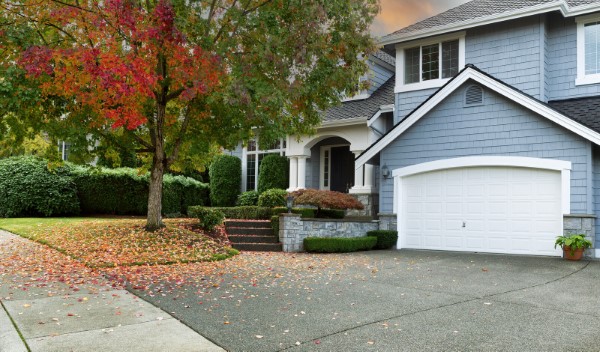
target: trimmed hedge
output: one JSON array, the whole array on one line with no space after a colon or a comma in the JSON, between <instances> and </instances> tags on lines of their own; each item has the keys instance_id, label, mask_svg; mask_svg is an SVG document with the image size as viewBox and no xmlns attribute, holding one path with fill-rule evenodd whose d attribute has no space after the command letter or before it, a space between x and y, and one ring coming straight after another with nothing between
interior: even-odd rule
<instances>
[{"instance_id":1,"label":"trimmed hedge","mask_svg":"<svg viewBox=\"0 0 600 352\"><path fill-rule=\"evenodd\" d=\"M211 231L217 226L222 224L226 216L220 211L216 209L207 207L194 207L194 217L197 217L199 220L199 224L201 228L207 231Z\"/></svg>"},{"instance_id":2,"label":"trimmed hedge","mask_svg":"<svg viewBox=\"0 0 600 352\"><path fill-rule=\"evenodd\" d=\"M270 219L273 214L271 208L262 207L254 206L243 206L239 207L214 207L210 208L222 212L227 219L244 219L263 220ZM197 217L197 209L203 209L206 207L197 206L193 206L188 208L188 214L193 217Z\"/></svg>"},{"instance_id":3,"label":"trimmed hedge","mask_svg":"<svg viewBox=\"0 0 600 352\"><path fill-rule=\"evenodd\" d=\"M77 187L77 192L83 213L90 214L146 215L147 209L149 182L148 172L140 175L136 169L125 168L113 169L91 169L83 167L74 167L71 174ZM194 205L202 205L208 203L208 185L183 176L173 176L169 174L164 174L163 185L162 210L163 214L186 214L189 206Z\"/></svg>"},{"instance_id":4,"label":"trimmed hedge","mask_svg":"<svg viewBox=\"0 0 600 352\"><path fill-rule=\"evenodd\" d=\"M79 214L80 206L77 196L76 186L70 176L68 167L60 167L49 169L47 160L33 157L13 157L0 160L0 217L37 216L50 216Z\"/></svg>"},{"instance_id":5,"label":"trimmed hedge","mask_svg":"<svg viewBox=\"0 0 600 352\"><path fill-rule=\"evenodd\" d=\"M372 249L377 244L377 237L363 236L365 237L343 238L335 238L309 237L304 239L304 248L307 252L330 253L339 253L352 252Z\"/></svg>"},{"instance_id":6,"label":"trimmed hedge","mask_svg":"<svg viewBox=\"0 0 600 352\"><path fill-rule=\"evenodd\" d=\"M254 191L248 191L244 192L238 196L238 199L236 205L239 206L256 206L258 203L259 194L258 192L253 190Z\"/></svg>"},{"instance_id":7,"label":"trimmed hedge","mask_svg":"<svg viewBox=\"0 0 600 352\"><path fill-rule=\"evenodd\" d=\"M257 189L260 194L270 189L285 189L288 185L288 161L286 157L274 154L264 156L260 164Z\"/></svg>"},{"instance_id":8,"label":"trimmed hedge","mask_svg":"<svg viewBox=\"0 0 600 352\"><path fill-rule=\"evenodd\" d=\"M300 214L302 219L303 218L314 218L316 209L310 208L292 208L292 213L295 214ZM276 207L272 209L272 213L275 214L287 213L287 208L283 207Z\"/></svg>"},{"instance_id":9,"label":"trimmed hedge","mask_svg":"<svg viewBox=\"0 0 600 352\"><path fill-rule=\"evenodd\" d=\"M273 215L271 218L271 223L273 231L276 236L278 236L279 230L279 215Z\"/></svg>"},{"instance_id":10,"label":"trimmed hedge","mask_svg":"<svg viewBox=\"0 0 600 352\"><path fill-rule=\"evenodd\" d=\"M377 237L377 243L374 249L389 249L396 245L398 240L398 232L391 230L375 230L367 232L367 236Z\"/></svg>"},{"instance_id":11,"label":"trimmed hedge","mask_svg":"<svg viewBox=\"0 0 600 352\"><path fill-rule=\"evenodd\" d=\"M335 209L320 209L318 213L318 217L320 218L333 219L344 219L346 214L345 210Z\"/></svg>"},{"instance_id":12,"label":"trimmed hedge","mask_svg":"<svg viewBox=\"0 0 600 352\"><path fill-rule=\"evenodd\" d=\"M286 200L287 192L283 189L270 189L263 192L259 197L258 202L258 206L271 208L278 207L286 207Z\"/></svg>"},{"instance_id":13,"label":"trimmed hedge","mask_svg":"<svg viewBox=\"0 0 600 352\"><path fill-rule=\"evenodd\" d=\"M210 187L210 195L211 205L217 207L226 207L235 205L239 192L240 194L241 174L241 160L235 156L225 155L219 155L215 157L209 169Z\"/></svg>"}]
</instances>

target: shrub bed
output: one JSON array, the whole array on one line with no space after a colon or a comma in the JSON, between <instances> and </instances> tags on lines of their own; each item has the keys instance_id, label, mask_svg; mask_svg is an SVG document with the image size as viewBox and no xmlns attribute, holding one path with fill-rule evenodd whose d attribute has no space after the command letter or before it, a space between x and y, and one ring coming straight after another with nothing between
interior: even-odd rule
<instances>
[{"instance_id":1,"label":"shrub bed","mask_svg":"<svg viewBox=\"0 0 600 352\"><path fill-rule=\"evenodd\" d=\"M260 194L270 189L283 189L287 187L288 183L288 178L287 174L289 169L287 157L274 154L264 156L260 164L257 189Z\"/></svg>"},{"instance_id":2,"label":"shrub bed","mask_svg":"<svg viewBox=\"0 0 600 352\"><path fill-rule=\"evenodd\" d=\"M292 208L292 213L295 214L300 214L302 219L303 218L314 218L316 209L308 208ZM286 213L288 212L287 208L283 207L276 207L272 209L272 214L277 215L277 214Z\"/></svg>"},{"instance_id":3,"label":"shrub bed","mask_svg":"<svg viewBox=\"0 0 600 352\"><path fill-rule=\"evenodd\" d=\"M377 237L365 236L364 237L344 238L333 238L309 237L304 239L304 248L307 252L330 253L339 253L352 252L372 249L377 244Z\"/></svg>"},{"instance_id":4,"label":"shrub bed","mask_svg":"<svg viewBox=\"0 0 600 352\"><path fill-rule=\"evenodd\" d=\"M377 238L377 242L374 249L389 249L396 245L398 240L398 232L390 230L374 230L367 232L367 236L375 237Z\"/></svg>"},{"instance_id":5,"label":"shrub bed","mask_svg":"<svg viewBox=\"0 0 600 352\"><path fill-rule=\"evenodd\" d=\"M262 193L261 193L258 199L258 206L271 208L278 207L286 207L286 201L287 191L280 189L270 189Z\"/></svg>"},{"instance_id":6,"label":"shrub bed","mask_svg":"<svg viewBox=\"0 0 600 352\"><path fill-rule=\"evenodd\" d=\"M235 156L225 155L218 155L214 160L210 166L209 170L210 186L210 198L212 206L223 207L234 206L238 197L241 180L241 160Z\"/></svg>"},{"instance_id":7,"label":"shrub bed","mask_svg":"<svg viewBox=\"0 0 600 352\"><path fill-rule=\"evenodd\" d=\"M205 207L191 207L190 215L199 219L199 224L201 228L207 231L211 231L217 226L222 224L225 218L225 214L221 211L217 209L213 208Z\"/></svg>"},{"instance_id":8,"label":"shrub bed","mask_svg":"<svg viewBox=\"0 0 600 352\"><path fill-rule=\"evenodd\" d=\"M69 171L67 167L48 168L48 160L32 157L14 157L0 160L0 217L41 216L74 215L80 212L80 203L77 197L77 190L75 184L69 175Z\"/></svg>"},{"instance_id":9,"label":"shrub bed","mask_svg":"<svg viewBox=\"0 0 600 352\"><path fill-rule=\"evenodd\" d=\"M236 205L239 206L256 206L258 203L259 193L256 191L246 191L239 195L238 198Z\"/></svg>"},{"instance_id":10,"label":"shrub bed","mask_svg":"<svg viewBox=\"0 0 600 352\"><path fill-rule=\"evenodd\" d=\"M218 210L224 214L225 218L230 219L238 219L259 220L263 220L270 219L273 214L271 208L262 207L254 206L242 206L240 207L212 207L207 209ZM188 208L188 215L194 217L198 217L198 210L205 209L206 207L197 206L193 206Z\"/></svg>"}]
</instances>

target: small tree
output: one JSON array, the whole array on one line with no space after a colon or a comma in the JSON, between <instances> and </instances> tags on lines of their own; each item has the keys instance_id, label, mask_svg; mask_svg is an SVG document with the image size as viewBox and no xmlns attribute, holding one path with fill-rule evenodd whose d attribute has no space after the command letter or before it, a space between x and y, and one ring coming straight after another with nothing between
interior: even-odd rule
<instances>
[{"instance_id":1,"label":"small tree","mask_svg":"<svg viewBox=\"0 0 600 352\"><path fill-rule=\"evenodd\" d=\"M338 209L342 210L351 209L361 210L364 209L364 205L354 197L348 194L339 192L313 189L303 189L290 193L294 198L294 205L309 205L317 207L316 217L320 217L321 209Z\"/></svg>"},{"instance_id":2,"label":"small tree","mask_svg":"<svg viewBox=\"0 0 600 352\"><path fill-rule=\"evenodd\" d=\"M222 207L235 205L238 196L240 192L241 174L241 160L236 157L228 155L220 155L215 158L209 169L210 185L210 197L212 206Z\"/></svg>"},{"instance_id":3,"label":"small tree","mask_svg":"<svg viewBox=\"0 0 600 352\"><path fill-rule=\"evenodd\" d=\"M285 189L288 185L288 162L286 157L274 154L272 154L264 157L260 165L258 180L258 192L262 193L270 189Z\"/></svg>"}]
</instances>

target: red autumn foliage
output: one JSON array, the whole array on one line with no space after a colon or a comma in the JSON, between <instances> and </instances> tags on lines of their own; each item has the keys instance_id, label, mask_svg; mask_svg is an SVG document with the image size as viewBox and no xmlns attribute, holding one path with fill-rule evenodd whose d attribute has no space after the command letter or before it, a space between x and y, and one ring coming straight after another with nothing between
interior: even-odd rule
<instances>
[{"instance_id":1,"label":"red autumn foliage","mask_svg":"<svg viewBox=\"0 0 600 352\"><path fill-rule=\"evenodd\" d=\"M303 189L290 193L294 198L294 204L299 205L308 205L315 206L319 209L355 209L360 210L364 209L364 205L351 195L344 193L333 191L310 189Z\"/></svg>"}]
</instances>

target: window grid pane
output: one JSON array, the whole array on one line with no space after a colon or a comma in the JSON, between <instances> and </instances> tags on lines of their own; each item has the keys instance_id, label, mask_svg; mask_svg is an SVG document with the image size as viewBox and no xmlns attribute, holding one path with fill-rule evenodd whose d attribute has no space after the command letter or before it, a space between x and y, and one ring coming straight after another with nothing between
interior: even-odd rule
<instances>
[{"instance_id":1,"label":"window grid pane","mask_svg":"<svg viewBox=\"0 0 600 352\"><path fill-rule=\"evenodd\" d=\"M433 44L435 45L423 46L422 49L422 80L425 81L439 78L439 44Z\"/></svg>"},{"instance_id":2,"label":"window grid pane","mask_svg":"<svg viewBox=\"0 0 600 352\"><path fill-rule=\"evenodd\" d=\"M406 84L419 82L420 80L419 68L420 62L420 47L415 47L417 48L405 49L405 74L404 83Z\"/></svg>"},{"instance_id":3,"label":"window grid pane","mask_svg":"<svg viewBox=\"0 0 600 352\"><path fill-rule=\"evenodd\" d=\"M324 158L323 165L324 163L323 179L323 183L324 187L329 187L329 150L325 150L324 153Z\"/></svg>"},{"instance_id":4,"label":"window grid pane","mask_svg":"<svg viewBox=\"0 0 600 352\"><path fill-rule=\"evenodd\" d=\"M458 60L459 42L458 39L453 41L443 42L442 45L442 78L450 78L454 76L458 73L459 69Z\"/></svg>"},{"instance_id":5,"label":"window grid pane","mask_svg":"<svg viewBox=\"0 0 600 352\"><path fill-rule=\"evenodd\" d=\"M584 26L585 44L585 74L595 74L600 73L600 55L599 51L600 31L600 22L592 22L594 23L589 23Z\"/></svg>"},{"instance_id":6,"label":"window grid pane","mask_svg":"<svg viewBox=\"0 0 600 352\"><path fill-rule=\"evenodd\" d=\"M248 155L247 156L247 180L246 178L247 184L246 189L249 190L254 190L256 185L256 155L254 154L250 154Z\"/></svg>"}]
</instances>

